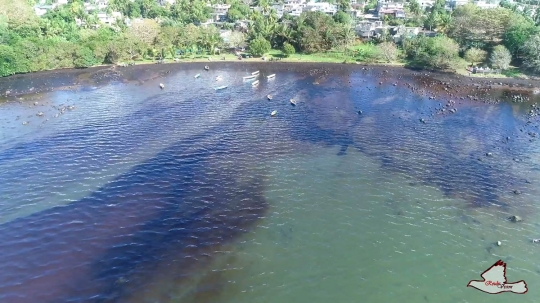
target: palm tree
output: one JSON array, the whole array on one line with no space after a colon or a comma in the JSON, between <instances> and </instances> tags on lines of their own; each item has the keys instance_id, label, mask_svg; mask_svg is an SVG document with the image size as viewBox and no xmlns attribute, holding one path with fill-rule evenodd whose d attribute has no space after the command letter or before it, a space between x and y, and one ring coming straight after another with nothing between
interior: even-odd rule
<instances>
[{"instance_id":1,"label":"palm tree","mask_svg":"<svg viewBox=\"0 0 540 303\"><path fill-rule=\"evenodd\" d=\"M452 16L449 14L441 14L438 19L437 26L437 27L442 33L446 34L450 27L452 23Z\"/></svg>"}]
</instances>

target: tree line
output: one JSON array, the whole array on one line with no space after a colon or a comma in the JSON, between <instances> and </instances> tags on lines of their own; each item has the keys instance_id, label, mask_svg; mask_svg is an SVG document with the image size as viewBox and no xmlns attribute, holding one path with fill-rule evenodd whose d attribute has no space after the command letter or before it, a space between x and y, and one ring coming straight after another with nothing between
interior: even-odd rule
<instances>
[{"instance_id":1,"label":"tree line","mask_svg":"<svg viewBox=\"0 0 540 303\"><path fill-rule=\"evenodd\" d=\"M333 16L318 12L306 12L299 17L283 16L280 20L267 0L258 0L256 4L261 10L252 10L245 3L238 0L225 0L231 5L222 28L233 28L235 21L249 19L248 28L237 28L224 40L217 26L196 26L210 17L209 7L200 0L177 0L174 5L160 6L153 0L111 0L107 9L121 12L133 21L130 27L126 26L123 20L119 20L111 26L98 26L96 14L86 14L81 0L72 0L67 4L50 11L40 18L36 16L27 0L0 0L0 76L59 68L82 67L146 59L169 58L201 54L214 54L217 49L248 47L251 54L260 56L272 49L281 49L286 56L298 51L307 54L339 50L346 53L357 41L354 24L346 11L349 7L348 1L338 0L339 12ZM385 19L388 24L418 26L438 32L435 37L406 35L402 43L396 44L389 32L385 31L375 39L375 45L355 50L352 55L359 60L370 61L375 58L386 61L394 61L403 58L414 65L440 69L451 68L459 58L464 58L471 63L489 62L492 66L501 69L509 68L510 63L540 72L540 30L534 17L502 6L494 9L481 9L471 4L459 7L450 13L445 10L443 0L437 0L432 8L424 12L416 0L411 0L406 6L408 18L404 21L392 18Z\"/></svg>"}]
</instances>

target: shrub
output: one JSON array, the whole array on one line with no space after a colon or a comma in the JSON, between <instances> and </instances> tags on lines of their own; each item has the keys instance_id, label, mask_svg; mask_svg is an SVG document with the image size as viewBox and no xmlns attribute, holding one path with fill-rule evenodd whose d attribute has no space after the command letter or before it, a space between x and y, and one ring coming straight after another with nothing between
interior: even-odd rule
<instances>
[{"instance_id":1,"label":"shrub","mask_svg":"<svg viewBox=\"0 0 540 303\"><path fill-rule=\"evenodd\" d=\"M271 47L270 42L265 39L261 37L258 37L250 42L249 46L250 50L250 53L255 56L261 56L270 51Z\"/></svg>"},{"instance_id":2,"label":"shrub","mask_svg":"<svg viewBox=\"0 0 540 303\"><path fill-rule=\"evenodd\" d=\"M289 57L291 55L295 53L295 47L290 44L286 42L283 45L283 55L284 53L285 57Z\"/></svg>"}]
</instances>

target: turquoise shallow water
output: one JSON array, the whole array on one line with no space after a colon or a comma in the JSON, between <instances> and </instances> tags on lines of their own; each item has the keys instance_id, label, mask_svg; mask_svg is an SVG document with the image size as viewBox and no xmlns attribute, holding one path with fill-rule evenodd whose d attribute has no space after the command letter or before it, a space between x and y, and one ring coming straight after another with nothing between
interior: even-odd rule
<instances>
[{"instance_id":1,"label":"turquoise shallow water","mask_svg":"<svg viewBox=\"0 0 540 303\"><path fill-rule=\"evenodd\" d=\"M0 233L4 240L0 247L0 299L10 302L396 302L472 302L501 301L537 302L540 267L535 257L540 247L530 241L540 237L538 209L538 143L519 130L536 124L525 124L522 106L507 104L459 104L456 115L431 115L447 100L431 100L391 82L379 86L376 72L359 71L318 76L289 71L260 70L262 75L276 73L276 80L262 79L258 88L242 82L241 77L251 72L243 66L202 73L200 80L192 77L200 70L186 69L143 83L112 83L89 89L47 93L0 105ZM525 280L530 288L526 295L488 295L465 286L500 258L508 263L508 281ZM516 224L504 219L515 213L525 220ZM55 118L60 106L76 106ZM227 90L216 92L211 87L227 84ZM298 101L296 108L288 104L291 97ZM160 81L166 84L164 91L157 88ZM277 117L269 117L272 110L278 110ZM222 75L224 80L216 83L215 76ZM44 117L34 116L37 111L44 111Z\"/></svg>"}]
</instances>

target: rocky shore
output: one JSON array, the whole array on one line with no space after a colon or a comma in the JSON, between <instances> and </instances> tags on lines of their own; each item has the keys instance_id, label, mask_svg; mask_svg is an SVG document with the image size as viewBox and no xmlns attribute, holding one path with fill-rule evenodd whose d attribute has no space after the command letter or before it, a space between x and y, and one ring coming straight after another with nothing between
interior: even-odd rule
<instances>
[{"instance_id":1,"label":"rocky shore","mask_svg":"<svg viewBox=\"0 0 540 303\"><path fill-rule=\"evenodd\" d=\"M486 78L470 77L449 73L411 70L403 67L353 64L319 63L261 62L243 62L202 62L190 63L137 65L128 67L110 66L95 67L86 69L67 69L17 75L0 79L0 100L9 100L22 95L40 93L57 90L72 90L87 86L99 86L114 82L130 82L141 83L154 79L166 76L168 73L186 69L202 69L206 64L212 69L245 67L251 69L258 69L273 73L285 70L304 73L322 80L330 75L345 75L354 72L360 72L369 73L380 78L380 84L390 84L404 86L419 93L430 97L449 98L496 103L502 101L527 101L540 97L540 82L533 80L506 78Z\"/></svg>"}]
</instances>

